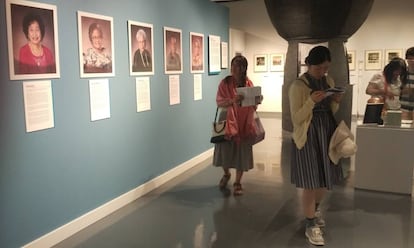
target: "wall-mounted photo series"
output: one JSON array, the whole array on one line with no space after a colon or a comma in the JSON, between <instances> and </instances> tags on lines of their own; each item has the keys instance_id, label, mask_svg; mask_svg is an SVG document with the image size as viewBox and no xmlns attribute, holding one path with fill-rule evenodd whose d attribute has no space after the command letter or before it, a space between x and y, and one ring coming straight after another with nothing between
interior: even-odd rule
<instances>
[{"instance_id":1,"label":"wall-mounted photo series","mask_svg":"<svg viewBox=\"0 0 414 248\"><path fill-rule=\"evenodd\" d=\"M60 78L59 47L57 15L57 7L53 5L25 0L6 0L6 8L10 80L41 79ZM79 68L79 78L115 77L115 53L113 17L77 10L77 20ZM203 33L189 32L189 64L190 74L204 73L208 66L209 74L218 74L223 69L228 68L228 43L220 40L220 36L208 35L208 44ZM129 72L130 76L155 75L154 28L153 24L131 20L127 20L128 26ZM181 29L172 27L164 26L164 74L183 74L183 38ZM272 68L278 71L280 66L275 64Z\"/></svg>"}]
</instances>

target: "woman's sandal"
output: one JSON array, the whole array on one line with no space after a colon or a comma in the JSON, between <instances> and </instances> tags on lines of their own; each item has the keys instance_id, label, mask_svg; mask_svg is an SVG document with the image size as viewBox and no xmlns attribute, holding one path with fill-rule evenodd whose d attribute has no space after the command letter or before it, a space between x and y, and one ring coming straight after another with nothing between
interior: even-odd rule
<instances>
[{"instance_id":1,"label":"woman's sandal","mask_svg":"<svg viewBox=\"0 0 414 248\"><path fill-rule=\"evenodd\" d=\"M242 185L239 183L234 183L233 186L234 188L233 195L238 196L242 195L243 193Z\"/></svg>"},{"instance_id":2,"label":"woman's sandal","mask_svg":"<svg viewBox=\"0 0 414 248\"><path fill-rule=\"evenodd\" d=\"M226 187L230 179L231 175L232 174L224 174L221 179L219 183L220 190L221 189L227 188Z\"/></svg>"}]
</instances>

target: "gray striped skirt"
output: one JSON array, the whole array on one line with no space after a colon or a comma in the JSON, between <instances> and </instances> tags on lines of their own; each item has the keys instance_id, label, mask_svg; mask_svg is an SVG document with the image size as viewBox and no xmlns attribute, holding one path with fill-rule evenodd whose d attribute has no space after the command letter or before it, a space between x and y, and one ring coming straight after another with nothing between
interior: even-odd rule
<instances>
[{"instance_id":1,"label":"gray striped skirt","mask_svg":"<svg viewBox=\"0 0 414 248\"><path fill-rule=\"evenodd\" d=\"M325 188L332 189L333 185L339 183L343 178L343 174L341 164L335 165L329 159L328 152L330 139L337 125L330 113L325 111L314 111L312 120L309 127L307 135L307 140L303 148L299 150L292 141L291 172L291 182L299 188L312 189Z\"/></svg>"}]
</instances>

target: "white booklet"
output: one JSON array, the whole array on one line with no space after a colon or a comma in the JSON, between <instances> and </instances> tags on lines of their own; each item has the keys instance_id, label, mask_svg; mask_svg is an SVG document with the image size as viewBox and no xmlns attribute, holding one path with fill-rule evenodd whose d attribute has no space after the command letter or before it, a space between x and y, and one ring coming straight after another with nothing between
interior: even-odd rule
<instances>
[{"instance_id":1,"label":"white booklet","mask_svg":"<svg viewBox=\"0 0 414 248\"><path fill-rule=\"evenodd\" d=\"M261 87L259 86L256 86L252 87L242 87L236 88L237 94L245 96L241 103L241 106L253 106L257 104L257 100L261 95Z\"/></svg>"}]
</instances>

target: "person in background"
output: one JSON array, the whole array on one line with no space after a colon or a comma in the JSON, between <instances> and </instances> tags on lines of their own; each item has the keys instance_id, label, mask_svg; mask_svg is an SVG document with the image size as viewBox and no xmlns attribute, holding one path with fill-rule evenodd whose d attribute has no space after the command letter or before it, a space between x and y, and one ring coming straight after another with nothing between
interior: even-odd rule
<instances>
[{"instance_id":1,"label":"person in background","mask_svg":"<svg viewBox=\"0 0 414 248\"><path fill-rule=\"evenodd\" d=\"M342 93L336 93L329 95L324 90L335 86L333 79L326 74L329 68L331 60L330 52L328 48L323 46L317 46L311 49L305 60L307 67L307 71L294 81L289 90L289 95L291 118L293 125L292 141L291 179L292 183L298 188L302 189L302 203L305 219L305 235L311 244L318 245L324 245L324 240L321 228L325 226L325 222L322 217L320 205L327 190L331 190L335 184L342 180L343 177L341 165L334 165L328 156L330 139L334 132L337 126L333 113L337 111L342 97Z\"/></svg>"},{"instance_id":2,"label":"person in background","mask_svg":"<svg viewBox=\"0 0 414 248\"><path fill-rule=\"evenodd\" d=\"M150 52L146 49L147 37L146 33L143 29L139 29L136 34L136 39L138 44L138 48L135 52L134 54L133 65L133 71L135 72L152 71L152 60Z\"/></svg>"},{"instance_id":3,"label":"person in background","mask_svg":"<svg viewBox=\"0 0 414 248\"><path fill-rule=\"evenodd\" d=\"M104 44L103 39L103 34L102 27L97 23L92 23L89 27L88 33L89 37L92 47L88 48L84 56L84 73L102 73L111 72L112 68L112 60L110 55L106 52L106 48L102 45Z\"/></svg>"},{"instance_id":4,"label":"person in background","mask_svg":"<svg viewBox=\"0 0 414 248\"><path fill-rule=\"evenodd\" d=\"M29 74L52 73L56 72L56 65L55 60L53 54L49 48L42 44L42 42L45 36L45 25L42 19L39 15L32 13L28 13L23 19L22 25L23 31L27 40L26 44L20 48L19 53L18 70L17 70L19 74Z\"/></svg>"},{"instance_id":5,"label":"person in background","mask_svg":"<svg viewBox=\"0 0 414 248\"><path fill-rule=\"evenodd\" d=\"M407 77L405 82L403 82L400 96L400 100L402 113L402 122L412 123L414 118L414 85L414 47L409 47L405 54L405 58L407 62Z\"/></svg>"},{"instance_id":6,"label":"person in background","mask_svg":"<svg viewBox=\"0 0 414 248\"><path fill-rule=\"evenodd\" d=\"M226 135L230 136L228 141L215 144L213 160L213 165L217 167L222 167L224 174L219 182L219 186L222 190L226 188L231 176L230 169L233 168L236 170L235 180L233 186L233 195L238 196L243 194L243 190L241 182L243 173L253 168L253 156L252 145L249 139L254 131L254 116L257 106L262 101L262 97L256 101L256 105L243 107L239 105L243 99L243 95L237 95L236 87L253 87L253 83L247 76L247 69L248 63L246 58L241 55L236 55L231 62L231 74L223 79L219 84L216 99L217 106L224 109L225 118L227 122L226 127Z\"/></svg>"},{"instance_id":7,"label":"person in background","mask_svg":"<svg viewBox=\"0 0 414 248\"><path fill-rule=\"evenodd\" d=\"M401 104L399 99L402 83L406 81L407 73L407 69L405 61L403 59L396 57L391 60L384 68L382 73L374 74L370 80L366 89L366 94L371 95L371 97L378 98L385 103L385 108L388 110L400 110Z\"/></svg>"}]
</instances>

